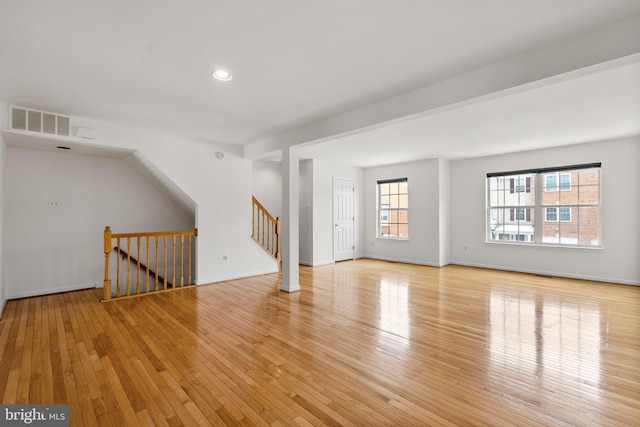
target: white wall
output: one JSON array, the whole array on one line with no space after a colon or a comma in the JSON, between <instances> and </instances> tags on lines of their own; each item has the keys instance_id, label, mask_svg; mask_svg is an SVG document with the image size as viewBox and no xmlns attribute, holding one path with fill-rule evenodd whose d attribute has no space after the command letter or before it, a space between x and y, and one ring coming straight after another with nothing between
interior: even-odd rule
<instances>
[{"instance_id":1,"label":"white wall","mask_svg":"<svg viewBox=\"0 0 640 427\"><path fill-rule=\"evenodd\" d=\"M312 265L320 265L334 262L333 245L333 232L334 228L333 215L333 177L335 176L354 179L355 189L355 222L354 239L356 248L355 253L355 258L362 257L363 242L362 238L364 227L362 216L364 200L362 196L363 180L363 169L335 162L322 160L312 160L313 164L312 172L313 180L313 198L312 217L313 221L312 240L313 253Z\"/></svg>"},{"instance_id":2,"label":"white wall","mask_svg":"<svg viewBox=\"0 0 640 427\"><path fill-rule=\"evenodd\" d=\"M316 159L300 160L299 181L300 194L299 199L299 216L300 220L299 241L299 260L301 264L315 266L334 262L333 251L333 176L353 178L356 191L355 204L355 221L354 240L356 244L355 258L362 256L362 238L364 227L361 214L363 207L364 200L360 195L363 173L363 169L340 163ZM270 204L282 203L281 194L281 188L282 170L279 164L272 164L268 162L256 161L253 167L253 184L254 194L261 200L267 200ZM280 207L275 212L281 212Z\"/></svg>"},{"instance_id":3,"label":"white wall","mask_svg":"<svg viewBox=\"0 0 640 427\"><path fill-rule=\"evenodd\" d=\"M300 162L299 173L300 173L299 200L299 237L300 241L299 248L299 260L300 264L309 265L313 265L313 168L314 160L304 160Z\"/></svg>"},{"instance_id":4,"label":"white wall","mask_svg":"<svg viewBox=\"0 0 640 427\"><path fill-rule=\"evenodd\" d=\"M364 170L365 226L364 238L365 250L364 256L373 258L437 266L441 265L440 240L441 229L440 220L440 206L441 202L440 187L440 161L436 159L431 159L385 166L368 168ZM401 178L408 178L409 198L409 239L405 240L382 238L376 237L376 189L378 180ZM446 196L441 199L446 202Z\"/></svg>"},{"instance_id":5,"label":"white wall","mask_svg":"<svg viewBox=\"0 0 640 427\"><path fill-rule=\"evenodd\" d=\"M5 143L0 133L0 317L1 319L6 300L5 284L4 275L4 258L3 254L4 242L4 210L5 204L4 199L5 177ZM0 103L0 129L4 129L7 125L8 117L8 109L6 104Z\"/></svg>"},{"instance_id":6,"label":"white wall","mask_svg":"<svg viewBox=\"0 0 640 427\"><path fill-rule=\"evenodd\" d=\"M252 193L273 216L282 218L282 167L281 163L270 161L253 161L252 168Z\"/></svg>"},{"instance_id":7,"label":"white wall","mask_svg":"<svg viewBox=\"0 0 640 427\"><path fill-rule=\"evenodd\" d=\"M4 261L5 259L6 298L14 298L102 285L104 256L102 251L104 226L110 225L113 232L156 231L180 230L194 228L194 218L185 217L182 210L178 209L159 191L130 167L124 160L75 154L71 151L53 152L18 148L9 146L5 152L6 177L4 214L6 227ZM58 208L51 208L47 205L52 199L58 202Z\"/></svg>"},{"instance_id":8,"label":"white wall","mask_svg":"<svg viewBox=\"0 0 640 427\"><path fill-rule=\"evenodd\" d=\"M439 177L439 260L438 265L443 266L450 263L450 205L451 201L450 174L450 161L443 159L438 159Z\"/></svg>"},{"instance_id":9,"label":"white wall","mask_svg":"<svg viewBox=\"0 0 640 427\"><path fill-rule=\"evenodd\" d=\"M640 222L638 218L640 205L640 137L584 144L475 159L455 161L451 163L451 263L461 264L624 283L640 284ZM506 245L485 242L486 230L486 210L485 191L486 173L533 168L602 162L601 174L602 178L601 225L603 249L560 248L523 245Z\"/></svg>"},{"instance_id":10,"label":"white wall","mask_svg":"<svg viewBox=\"0 0 640 427\"><path fill-rule=\"evenodd\" d=\"M195 205L195 225L198 229L196 257L196 283L206 283L279 271L277 263L256 244L251 237L251 226L252 162L241 158L241 147L188 138L148 128L139 128L79 117L74 117L72 123L72 135L76 127L87 127L96 129L96 141L82 141L86 145L96 144L101 151L126 149L135 152L136 159L128 163L134 167L141 164L154 166L145 175L154 175L158 170L185 195L185 200ZM87 253L70 253L71 257L77 257L83 261L59 270L59 264L51 261L35 280L30 280L25 288L22 283L9 289L5 287L4 298L94 285L102 282L102 273L98 274L90 262L85 260ZM41 227L42 239L22 240L18 245L31 252L47 253L47 241L59 239L52 228ZM101 205L98 193L85 191L85 201L87 206ZM80 181L65 180L62 187L65 198L74 196L70 192ZM61 168L57 170L49 170L47 177L41 176L41 180L46 181L51 177L54 183L60 173L63 178L67 177L63 172L71 169ZM129 230L118 230L118 224L112 220L108 220L114 231L138 231L142 225L147 230L146 223L130 225ZM6 248L4 260L6 265L16 258L15 249ZM50 197L39 188L29 189L34 197ZM26 171L41 167L30 162L25 165ZM170 203L179 212L185 212L173 199ZM40 212L51 223L52 212ZM13 272L29 268L24 265L17 264ZM219 150L226 156L221 160L215 157ZM99 223L100 233L107 222L102 219ZM59 253L66 251L74 252L73 248L64 247ZM109 175L101 180L107 183L113 178ZM20 189L20 194L28 194L25 189ZM103 255L98 255L100 263ZM46 275L46 280L39 280Z\"/></svg>"},{"instance_id":11,"label":"white wall","mask_svg":"<svg viewBox=\"0 0 640 427\"><path fill-rule=\"evenodd\" d=\"M165 132L76 118L75 122L79 126L97 128L98 142L103 145L137 150L161 171L197 205L196 225L198 229L197 250L197 283L202 284L278 271L278 265L251 237L252 161L243 159L241 147L169 134ZM223 159L216 158L216 151L226 154Z\"/></svg>"}]
</instances>

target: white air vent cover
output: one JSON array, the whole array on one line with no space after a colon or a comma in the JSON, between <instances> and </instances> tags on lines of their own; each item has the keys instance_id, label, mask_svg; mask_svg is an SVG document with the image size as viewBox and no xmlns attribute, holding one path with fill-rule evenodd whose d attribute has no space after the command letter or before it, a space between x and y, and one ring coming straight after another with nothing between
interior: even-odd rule
<instances>
[{"instance_id":1,"label":"white air vent cover","mask_svg":"<svg viewBox=\"0 0 640 427\"><path fill-rule=\"evenodd\" d=\"M70 136L70 117L52 113L12 106L10 109L10 123L11 129L55 135Z\"/></svg>"}]
</instances>

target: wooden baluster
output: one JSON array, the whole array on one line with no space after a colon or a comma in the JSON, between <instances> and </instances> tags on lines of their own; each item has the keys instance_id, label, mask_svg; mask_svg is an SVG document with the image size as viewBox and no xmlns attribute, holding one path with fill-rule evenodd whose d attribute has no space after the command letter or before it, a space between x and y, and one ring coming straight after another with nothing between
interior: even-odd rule
<instances>
[{"instance_id":1,"label":"wooden baluster","mask_svg":"<svg viewBox=\"0 0 640 427\"><path fill-rule=\"evenodd\" d=\"M192 238L190 234L188 237L188 285L192 285L191 274L191 256Z\"/></svg>"},{"instance_id":2,"label":"wooden baluster","mask_svg":"<svg viewBox=\"0 0 640 427\"><path fill-rule=\"evenodd\" d=\"M128 297L130 294L131 283L130 270L131 259L130 252L131 242L131 238L127 236L127 281L126 288L127 292L126 293Z\"/></svg>"},{"instance_id":3,"label":"wooden baluster","mask_svg":"<svg viewBox=\"0 0 640 427\"><path fill-rule=\"evenodd\" d=\"M273 256L275 252L274 249L274 239L275 227L275 223L270 217L269 222L269 253Z\"/></svg>"},{"instance_id":4,"label":"wooden baluster","mask_svg":"<svg viewBox=\"0 0 640 427\"><path fill-rule=\"evenodd\" d=\"M164 266L163 270L164 276L164 289L167 289L167 276L168 278L167 271L167 236L164 236L163 254L164 260Z\"/></svg>"},{"instance_id":5,"label":"wooden baluster","mask_svg":"<svg viewBox=\"0 0 640 427\"><path fill-rule=\"evenodd\" d=\"M173 266L171 269L171 284L172 282L175 289L176 285L176 238L175 233L172 237L171 242L173 254Z\"/></svg>"},{"instance_id":6,"label":"wooden baluster","mask_svg":"<svg viewBox=\"0 0 640 427\"><path fill-rule=\"evenodd\" d=\"M255 238L255 215L256 209L255 198L252 198L252 238L256 239Z\"/></svg>"},{"instance_id":7,"label":"wooden baluster","mask_svg":"<svg viewBox=\"0 0 640 427\"><path fill-rule=\"evenodd\" d=\"M104 243L103 247L105 256L104 272L103 291L103 299L108 300L111 298L111 290L110 267L110 254L112 249L111 245L112 241L111 237L112 233L110 227L111 226L106 226L104 232Z\"/></svg>"},{"instance_id":8,"label":"wooden baluster","mask_svg":"<svg viewBox=\"0 0 640 427\"><path fill-rule=\"evenodd\" d=\"M146 272L146 283L145 292L150 292L150 272L149 257L149 253L150 245L149 236L145 236L146 248L146 267L147 265Z\"/></svg>"},{"instance_id":9,"label":"wooden baluster","mask_svg":"<svg viewBox=\"0 0 640 427\"><path fill-rule=\"evenodd\" d=\"M260 205L257 205L256 209L257 217L257 241L260 242L261 236L261 231L262 215L263 213Z\"/></svg>"},{"instance_id":10,"label":"wooden baluster","mask_svg":"<svg viewBox=\"0 0 640 427\"><path fill-rule=\"evenodd\" d=\"M181 248L180 253L180 286L182 287L184 284L184 235L180 235L180 244Z\"/></svg>"},{"instance_id":11,"label":"wooden baluster","mask_svg":"<svg viewBox=\"0 0 640 427\"><path fill-rule=\"evenodd\" d=\"M276 225L275 220L271 219L270 222L270 251L271 255L275 257L275 229Z\"/></svg>"},{"instance_id":12,"label":"wooden baluster","mask_svg":"<svg viewBox=\"0 0 640 427\"><path fill-rule=\"evenodd\" d=\"M172 246L173 260L172 275L172 279L171 284L172 282L174 289L176 285L176 237L174 234L172 237Z\"/></svg>"},{"instance_id":13,"label":"wooden baluster","mask_svg":"<svg viewBox=\"0 0 640 427\"><path fill-rule=\"evenodd\" d=\"M136 238L137 249L137 253L136 257L137 263L136 262L137 267L136 278L136 294L140 294L140 258L141 260L140 253L140 237Z\"/></svg>"},{"instance_id":14,"label":"wooden baluster","mask_svg":"<svg viewBox=\"0 0 640 427\"><path fill-rule=\"evenodd\" d=\"M120 238L117 238L117 270L116 291L116 297L120 297L120 274L121 276L120 270L121 252L120 254L121 249L121 245Z\"/></svg>"},{"instance_id":15,"label":"wooden baluster","mask_svg":"<svg viewBox=\"0 0 640 427\"><path fill-rule=\"evenodd\" d=\"M159 267L158 250L158 246L159 240L157 235L153 237L155 237L155 264L156 268L155 283L155 288L156 292L158 290L159 280Z\"/></svg>"},{"instance_id":16,"label":"wooden baluster","mask_svg":"<svg viewBox=\"0 0 640 427\"><path fill-rule=\"evenodd\" d=\"M258 207L258 243L260 243L260 225L262 222L262 212Z\"/></svg>"}]
</instances>

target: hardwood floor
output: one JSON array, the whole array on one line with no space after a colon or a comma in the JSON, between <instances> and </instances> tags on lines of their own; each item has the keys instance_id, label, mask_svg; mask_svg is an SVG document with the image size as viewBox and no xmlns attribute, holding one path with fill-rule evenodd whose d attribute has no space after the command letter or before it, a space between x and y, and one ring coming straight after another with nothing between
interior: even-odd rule
<instances>
[{"instance_id":1,"label":"hardwood floor","mask_svg":"<svg viewBox=\"0 0 640 427\"><path fill-rule=\"evenodd\" d=\"M3 403L70 403L71 426L204 425L401 425L550 425L636 425L640 424L640 287L553 278L456 266L436 268L360 259L316 268L300 267L301 292L289 294L280 291L278 274L195 287L134 299L101 303L99 289L9 301L0 324L0 394Z\"/></svg>"}]
</instances>

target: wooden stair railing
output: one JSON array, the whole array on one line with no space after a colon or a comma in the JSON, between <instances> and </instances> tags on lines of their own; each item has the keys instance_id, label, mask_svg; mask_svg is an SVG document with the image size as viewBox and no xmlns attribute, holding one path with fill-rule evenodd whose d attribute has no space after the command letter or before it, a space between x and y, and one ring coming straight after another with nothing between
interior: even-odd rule
<instances>
[{"instance_id":1,"label":"wooden stair railing","mask_svg":"<svg viewBox=\"0 0 640 427\"><path fill-rule=\"evenodd\" d=\"M103 301L178 288L191 285L192 255L193 236L197 236L197 229L182 231L160 232L124 233L114 234L108 225L104 231L104 251L105 259ZM114 249L117 255L114 267L111 261L111 253ZM112 288L111 269L115 270L115 289ZM125 260L126 266L121 266L121 259ZM126 250L121 244L124 239ZM132 256L132 242L135 252ZM156 267L154 272L151 262ZM171 273L171 280L167 279ZM162 270L162 276L158 273ZM141 282L141 274L144 275ZM185 259L185 248L187 253Z\"/></svg>"},{"instance_id":2,"label":"wooden stair railing","mask_svg":"<svg viewBox=\"0 0 640 427\"><path fill-rule=\"evenodd\" d=\"M280 262L280 218L272 216L264 206L252 195L252 238L258 242L271 256Z\"/></svg>"},{"instance_id":3,"label":"wooden stair railing","mask_svg":"<svg viewBox=\"0 0 640 427\"><path fill-rule=\"evenodd\" d=\"M139 260L132 256L124 250L116 246L114 250L123 260L127 259L126 260L136 266L144 273L148 273L150 277L157 279L159 285L163 286L166 288L171 288L173 287L172 283L168 281L164 278L151 269Z\"/></svg>"}]
</instances>

